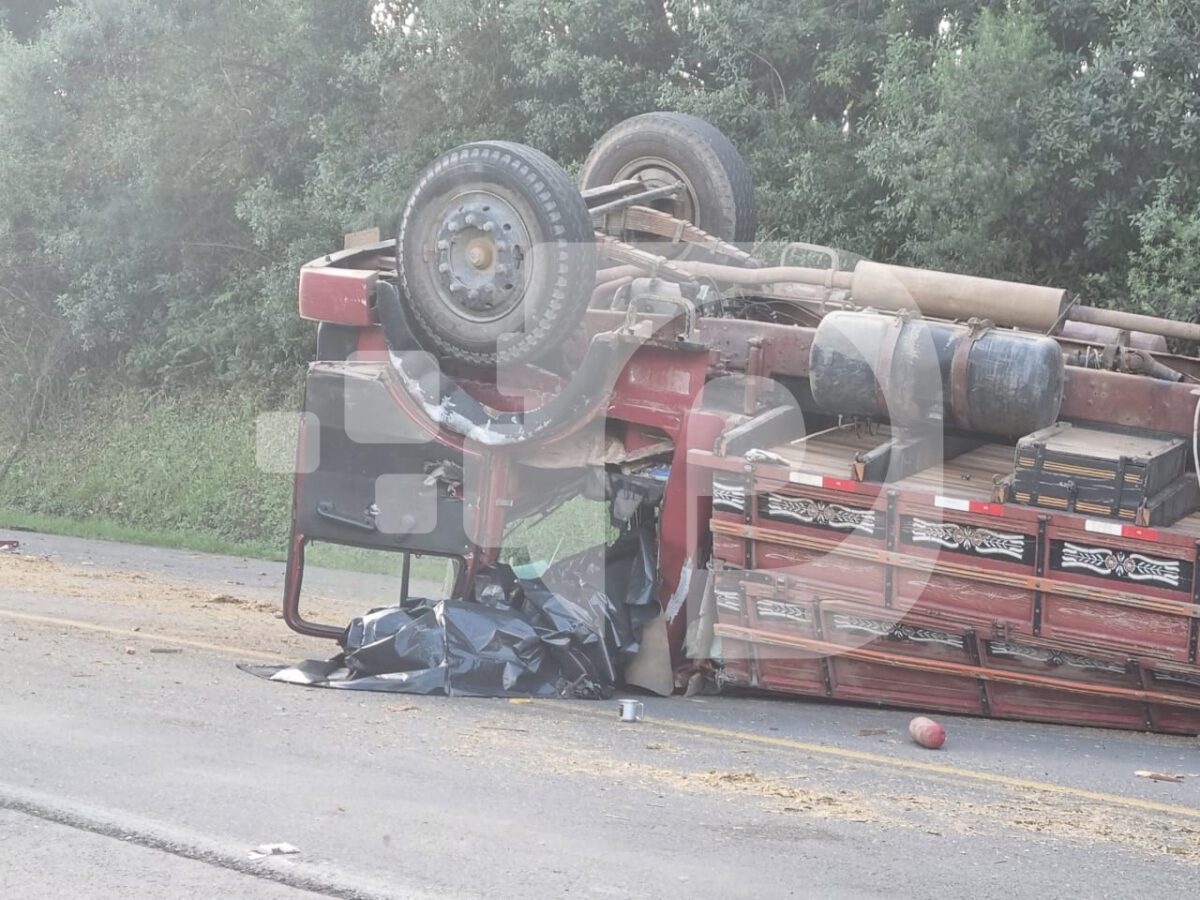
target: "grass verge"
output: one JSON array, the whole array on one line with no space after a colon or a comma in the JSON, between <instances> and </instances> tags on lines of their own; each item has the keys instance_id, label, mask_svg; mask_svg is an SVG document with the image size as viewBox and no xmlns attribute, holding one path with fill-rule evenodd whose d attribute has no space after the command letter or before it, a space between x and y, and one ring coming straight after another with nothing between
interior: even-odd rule
<instances>
[{"instance_id":1,"label":"grass verge","mask_svg":"<svg viewBox=\"0 0 1200 900\"><path fill-rule=\"evenodd\" d=\"M0 507L0 530L12 530L136 544L211 554L281 562L286 559L286 550L261 542L235 541L204 533L180 530L155 530L133 526L103 518L74 519L66 517L27 513ZM402 569L401 554L323 543L313 543L306 551L306 564L357 572L399 576ZM445 562L432 558L413 558L412 578L425 581L440 581L445 571Z\"/></svg>"},{"instance_id":2,"label":"grass verge","mask_svg":"<svg viewBox=\"0 0 1200 900\"><path fill-rule=\"evenodd\" d=\"M0 529L6 529L137 544L223 555L278 561L285 559L286 553L279 548L261 542L237 541L206 533L184 530L158 530L135 526L99 517L79 519L0 508Z\"/></svg>"},{"instance_id":3,"label":"grass verge","mask_svg":"<svg viewBox=\"0 0 1200 900\"><path fill-rule=\"evenodd\" d=\"M161 397L114 385L105 390L91 389L57 412L0 486L0 527L274 561L285 560L290 524L293 478L285 473L263 471L257 464L256 421L276 404L255 395ZM510 563L559 559L612 537L604 504L575 499L540 521L518 523L512 530L501 558ZM401 554L325 544L312 544L305 559L315 565L374 574L400 574ZM440 581L446 564L433 558L413 559L413 578ZM283 428L273 452L286 461L294 458L294 431ZM297 399L277 405L298 407Z\"/></svg>"}]
</instances>

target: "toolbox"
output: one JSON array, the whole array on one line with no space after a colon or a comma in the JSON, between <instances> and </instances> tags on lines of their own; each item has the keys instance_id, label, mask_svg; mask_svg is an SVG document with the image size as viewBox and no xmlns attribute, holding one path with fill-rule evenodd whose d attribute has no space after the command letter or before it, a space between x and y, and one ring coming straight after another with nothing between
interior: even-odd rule
<instances>
[{"instance_id":1,"label":"toolbox","mask_svg":"<svg viewBox=\"0 0 1200 900\"><path fill-rule=\"evenodd\" d=\"M1146 525L1170 522L1194 510L1196 500L1195 479L1185 475L1188 450L1183 439L1150 437L1078 427L1061 422L1021 438L1016 445L1014 471L1007 497L1010 502L1061 511L1115 518Z\"/></svg>"}]
</instances>

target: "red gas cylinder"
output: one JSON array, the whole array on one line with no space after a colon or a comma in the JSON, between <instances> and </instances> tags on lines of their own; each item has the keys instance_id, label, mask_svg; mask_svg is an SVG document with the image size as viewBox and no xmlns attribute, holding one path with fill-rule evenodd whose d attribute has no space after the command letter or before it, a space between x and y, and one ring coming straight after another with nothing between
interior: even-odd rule
<instances>
[{"instance_id":1,"label":"red gas cylinder","mask_svg":"<svg viewBox=\"0 0 1200 900\"><path fill-rule=\"evenodd\" d=\"M910 721L909 729L910 735L917 744L928 749L940 749L945 742L946 736L944 728L936 722L926 717L915 717Z\"/></svg>"}]
</instances>

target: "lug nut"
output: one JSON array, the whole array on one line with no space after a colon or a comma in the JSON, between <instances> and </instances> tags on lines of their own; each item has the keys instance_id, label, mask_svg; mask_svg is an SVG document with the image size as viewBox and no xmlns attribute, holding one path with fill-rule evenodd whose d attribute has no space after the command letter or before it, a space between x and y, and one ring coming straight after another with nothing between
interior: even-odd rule
<instances>
[{"instance_id":1,"label":"lug nut","mask_svg":"<svg viewBox=\"0 0 1200 900\"><path fill-rule=\"evenodd\" d=\"M474 225L477 221L477 217L472 213L465 216L465 221L467 225Z\"/></svg>"},{"instance_id":2,"label":"lug nut","mask_svg":"<svg viewBox=\"0 0 1200 900\"><path fill-rule=\"evenodd\" d=\"M438 267L439 272L444 273L448 273L451 268L448 262L441 262Z\"/></svg>"},{"instance_id":3,"label":"lug nut","mask_svg":"<svg viewBox=\"0 0 1200 900\"><path fill-rule=\"evenodd\" d=\"M495 227L494 223L489 221L485 221L481 227L483 231L488 232L494 231Z\"/></svg>"},{"instance_id":4,"label":"lug nut","mask_svg":"<svg viewBox=\"0 0 1200 900\"><path fill-rule=\"evenodd\" d=\"M447 250L449 247L449 241L442 239L437 242L437 249L443 251Z\"/></svg>"},{"instance_id":5,"label":"lug nut","mask_svg":"<svg viewBox=\"0 0 1200 900\"><path fill-rule=\"evenodd\" d=\"M470 290L467 295L469 300L474 301L479 298L479 290Z\"/></svg>"}]
</instances>

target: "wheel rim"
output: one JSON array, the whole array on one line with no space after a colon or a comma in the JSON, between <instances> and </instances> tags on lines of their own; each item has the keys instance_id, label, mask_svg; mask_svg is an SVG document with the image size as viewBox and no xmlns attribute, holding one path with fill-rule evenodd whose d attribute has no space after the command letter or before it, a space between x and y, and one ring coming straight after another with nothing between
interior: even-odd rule
<instances>
[{"instance_id":1,"label":"wheel rim","mask_svg":"<svg viewBox=\"0 0 1200 900\"><path fill-rule=\"evenodd\" d=\"M698 225L696 218L698 204L694 189L691 183L678 168L669 161L656 157L641 157L626 164L613 176L613 181L632 180L641 181L648 188L656 188L676 184L683 185L683 191L675 196L653 201L648 205L672 216Z\"/></svg>"},{"instance_id":2,"label":"wheel rim","mask_svg":"<svg viewBox=\"0 0 1200 900\"><path fill-rule=\"evenodd\" d=\"M525 293L534 248L526 218L511 201L489 190L478 188L459 193L448 201L432 220L433 252L425 256L432 261L432 280L445 304L462 318L480 322L494 321L504 316L521 303Z\"/></svg>"}]
</instances>

